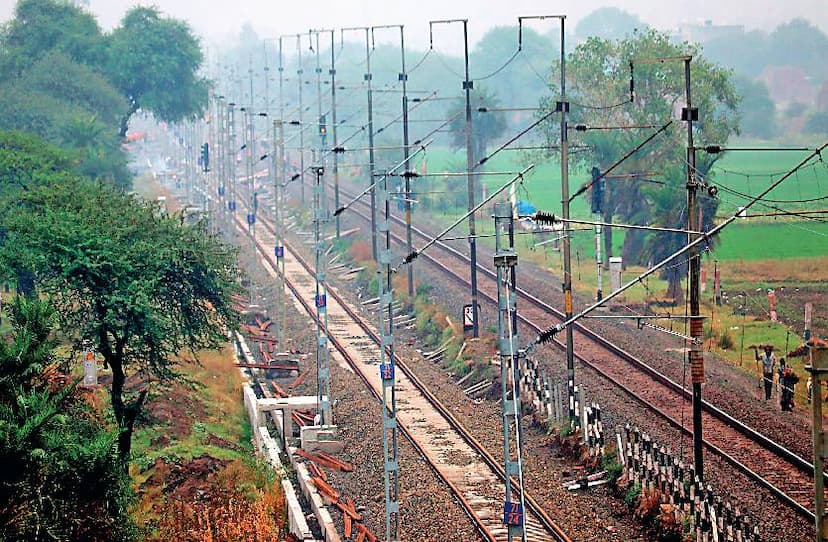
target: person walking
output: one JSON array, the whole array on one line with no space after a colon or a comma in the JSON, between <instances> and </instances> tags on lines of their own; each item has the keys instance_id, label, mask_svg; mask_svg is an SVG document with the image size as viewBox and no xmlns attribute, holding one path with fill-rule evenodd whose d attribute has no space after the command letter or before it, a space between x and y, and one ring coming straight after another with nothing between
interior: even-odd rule
<instances>
[{"instance_id":1,"label":"person walking","mask_svg":"<svg viewBox=\"0 0 828 542\"><path fill-rule=\"evenodd\" d=\"M794 397L795 385L800 380L791 367L786 366L784 358L780 358L780 370L781 368L780 380L781 396L780 403L782 411L793 411L794 403Z\"/></svg>"},{"instance_id":2,"label":"person walking","mask_svg":"<svg viewBox=\"0 0 828 542\"><path fill-rule=\"evenodd\" d=\"M776 364L776 360L773 354L773 346L769 344L763 346L764 352L761 356L756 348L755 353L756 361L760 361L762 365L763 379L766 401L771 399L774 376L774 369Z\"/></svg>"}]
</instances>

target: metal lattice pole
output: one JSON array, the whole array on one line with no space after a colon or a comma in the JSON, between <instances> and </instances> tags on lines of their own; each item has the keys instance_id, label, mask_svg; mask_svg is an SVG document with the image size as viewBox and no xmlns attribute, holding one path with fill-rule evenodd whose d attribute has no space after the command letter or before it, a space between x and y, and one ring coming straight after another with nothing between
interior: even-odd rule
<instances>
[{"instance_id":1,"label":"metal lattice pole","mask_svg":"<svg viewBox=\"0 0 828 542\"><path fill-rule=\"evenodd\" d=\"M227 152L229 183L229 199L227 203L227 207L231 214L231 222L236 210L236 199L237 195L236 190L236 154L238 150L237 145L235 127L236 129L234 102L228 103L227 116L227 120L229 131Z\"/></svg>"},{"instance_id":2,"label":"metal lattice pole","mask_svg":"<svg viewBox=\"0 0 828 542\"><path fill-rule=\"evenodd\" d=\"M326 426L333 425L330 401L331 391L329 356L327 337L328 322L327 315L326 264L326 242L323 235L323 229L329 220L329 212L325 197L324 172L324 166L315 166L314 170L316 178L313 197L314 221L316 294L315 301L317 317L317 410L320 418L319 425Z\"/></svg>"},{"instance_id":3,"label":"metal lattice pole","mask_svg":"<svg viewBox=\"0 0 828 542\"><path fill-rule=\"evenodd\" d=\"M331 120L333 144L333 148L338 148L337 107L336 94L335 37L334 30L331 30L331 63L329 71L331 90ZM334 208L338 210L340 203L339 176L338 160L339 161L338 153L334 152L333 155L334 197ZM341 231L340 218L338 214L335 218L335 224L336 238L339 239Z\"/></svg>"},{"instance_id":4,"label":"metal lattice pole","mask_svg":"<svg viewBox=\"0 0 828 542\"><path fill-rule=\"evenodd\" d=\"M509 203L502 202L495 205L495 249L494 262L497 272L498 300L498 347L501 364L502 414L505 481L505 494L503 523L507 526L509 542L518 537L521 541L526 542L526 534L524 524L524 513L521 437L520 378L519 364L524 352L518 350L519 340L517 326L516 293L516 267L518 258L514 246L514 221L512 208ZM511 477L515 476L519 482L519 487L513 492ZM516 448L514 454L510 451L514 432Z\"/></svg>"},{"instance_id":5,"label":"metal lattice pole","mask_svg":"<svg viewBox=\"0 0 828 542\"><path fill-rule=\"evenodd\" d=\"M378 254L379 262L378 271L381 275L378 282L379 296L379 329L381 337L381 362L380 371L382 382L383 446L385 494L386 500L386 541L399 541L399 477L395 380L395 369L393 323L393 296L391 264L392 260L391 239L389 226L390 210L387 176L383 176L376 188L377 201L383 206L385 212L384 219L377 222L378 236L384 234L384 245Z\"/></svg>"},{"instance_id":6,"label":"metal lattice pole","mask_svg":"<svg viewBox=\"0 0 828 542\"><path fill-rule=\"evenodd\" d=\"M286 307L284 272L284 234L283 185L285 181L284 158L284 140L283 121L280 119L273 122L273 137L275 148L271 168L274 184L274 221L275 229L274 256L276 260L277 274L276 308L277 340L282 351L286 351L285 341Z\"/></svg>"}]
</instances>

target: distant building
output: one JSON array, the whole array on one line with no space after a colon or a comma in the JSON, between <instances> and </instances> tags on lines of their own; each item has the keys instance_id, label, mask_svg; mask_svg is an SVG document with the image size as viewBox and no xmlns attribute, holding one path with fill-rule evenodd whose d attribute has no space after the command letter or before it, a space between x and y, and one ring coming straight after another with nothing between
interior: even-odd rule
<instances>
[{"instance_id":1,"label":"distant building","mask_svg":"<svg viewBox=\"0 0 828 542\"><path fill-rule=\"evenodd\" d=\"M745 27L742 25L714 25L712 20L708 19L700 23L694 22L681 23L675 37L682 41L686 41L704 44L705 43L717 39L739 37L745 34Z\"/></svg>"}]
</instances>

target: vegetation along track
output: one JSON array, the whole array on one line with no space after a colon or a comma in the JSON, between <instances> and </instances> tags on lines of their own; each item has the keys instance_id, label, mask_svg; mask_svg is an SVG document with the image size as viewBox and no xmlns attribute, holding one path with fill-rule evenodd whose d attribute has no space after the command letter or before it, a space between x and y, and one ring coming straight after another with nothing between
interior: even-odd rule
<instances>
[{"instance_id":1,"label":"vegetation along track","mask_svg":"<svg viewBox=\"0 0 828 542\"><path fill-rule=\"evenodd\" d=\"M705 400L703 407L704 444L712 451L748 477L765 487L804 518L813 521L813 465L798 455ZM682 404L691 397L691 392L643 361L594 331L575 323L575 358L620 388L646 408L656 413L670 424L688 435L693 432L682 423ZM420 255L464 287L469 288L469 257L444 242L435 244L434 251ZM524 288L517 288L520 300L519 319L537 333L550 325L549 316L562 322L564 314ZM491 269L478 265L478 276L485 279L478 282L479 297L497 305L496 275ZM400 233L392 232L394 242L405 246L404 221L395 215L391 221ZM419 228L411 227L417 239L428 241L433 237ZM368 222L371 217L354 207L348 209ZM349 201L353 196L340 189L340 194ZM555 338L554 343L563 350L566 344ZM360 208L369 209L369 205L360 201Z\"/></svg>"},{"instance_id":2,"label":"vegetation along track","mask_svg":"<svg viewBox=\"0 0 828 542\"><path fill-rule=\"evenodd\" d=\"M399 427L417 451L449 487L484 538L491 541L507 540L506 529L501 523L504 489L504 471L499 463L457 420L400 359L396 357L398 415ZM378 372L379 338L370 325L333 290L328 290L328 322L330 343L379 401L381 386ZM315 291L312 267L286 243L285 260L286 284L311 317L316 318L315 310L310 301ZM530 540L569 542L567 535L546 513L538 503L526 494L526 529ZM273 230L267 220L258 219L266 231L263 235L260 229L255 242L272 273L275 264L272 260ZM238 227L244 231L246 227L237 219Z\"/></svg>"}]
</instances>

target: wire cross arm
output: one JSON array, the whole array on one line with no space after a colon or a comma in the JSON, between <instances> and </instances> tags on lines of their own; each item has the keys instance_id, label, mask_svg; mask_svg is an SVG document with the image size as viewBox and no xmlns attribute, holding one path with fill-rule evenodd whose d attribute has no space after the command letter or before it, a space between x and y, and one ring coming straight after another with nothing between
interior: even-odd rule
<instances>
[{"instance_id":1,"label":"wire cross arm","mask_svg":"<svg viewBox=\"0 0 828 542\"><path fill-rule=\"evenodd\" d=\"M514 183L523 180L524 176L535 167L535 164L530 164L518 173L510 180L491 194L472 209L463 215L439 234L426 243L422 248L414 250L407 255L398 266L392 269L392 273L396 273L401 267L412 262L421 254L439 241L452 230L491 201Z\"/></svg>"},{"instance_id":2,"label":"wire cross arm","mask_svg":"<svg viewBox=\"0 0 828 542\"><path fill-rule=\"evenodd\" d=\"M737 220L741 212L748 210L773 190L794 174L814 157L819 155L828 145L827 141L801 161L781 177L772 183L762 192L746 204L742 210L732 215L704 235L698 237L694 240L665 258L647 270L608 295L599 301L595 302L570 318L540 332L533 342L526 347L527 352L532 351L537 345L546 343L553 339L555 335L559 333L574 323L621 294L665 266L670 262L697 246L709 241L711 237L716 235L722 230Z\"/></svg>"},{"instance_id":3,"label":"wire cross arm","mask_svg":"<svg viewBox=\"0 0 828 542\"><path fill-rule=\"evenodd\" d=\"M371 191L380 182L419 154L425 151L427 146L433 142L433 139L420 144L417 150L408 157L395 165L385 173L376 181L369 186L347 203L334 211L333 215L338 216Z\"/></svg>"}]
</instances>

